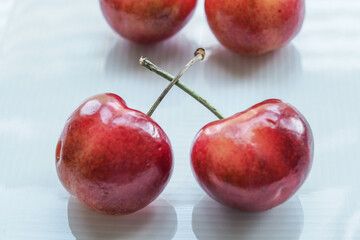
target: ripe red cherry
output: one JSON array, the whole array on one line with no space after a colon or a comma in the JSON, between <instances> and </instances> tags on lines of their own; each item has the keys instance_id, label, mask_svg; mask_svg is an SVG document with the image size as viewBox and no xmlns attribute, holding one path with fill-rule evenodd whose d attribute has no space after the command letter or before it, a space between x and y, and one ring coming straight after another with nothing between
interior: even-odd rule
<instances>
[{"instance_id":1,"label":"ripe red cherry","mask_svg":"<svg viewBox=\"0 0 360 240\"><path fill-rule=\"evenodd\" d=\"M160 126L144 113L128 108L123 100L115 94L101 94L88 99L76 109L67 121L56 148L56 164L57 172L61 182L68 192L74 196L87 207L101 213L116 215L132 213L146 206L160 194L166 185L171 175L173 163L171 146L168 138Z\"/></svg>"},{"instance_id":2,"label":"ripe red cherry","mask_svg":"<svg viewBox=\"0 0 360 240\"><path fill-rule=\"evenodd\" d=\"M300 112L290 105L279 100L271 99L258 104L245 111L228 118L210 123L201 129L195 138L191 153L191 162L194 174L201 187L207 192L210 197L223 204L244 211L252 212L268 210L282 203L292 196L304 182L310 170L313 154L313 136L309 125Z\"/></svg>"},{"instance_id":3,"label":"ripe red cherry","mask_svg":"<svg viewBox=\"0 0 360 240\"><path fill-rule=\"evenodd\" d=\"M222 114L194 91L181 82L176 82L179 87L186 92L216 115L220 120L210 123L201 129L195 138L191 152L191 163L195 177L200 185L210 197L223 204L240 210L249 212L264 211L277 206L291 197L300 187L304 182L311 168L314 149L313 136L310 126L302 114L292 106L277 99L270 99L257 104L247 110L225 119ZM171 75L152 63L148 62L142 65L168 80L174 79Z\"/></svg>"},{"instance_id":4,"label":"ripe red cherry","mask_svg":"<svg viewBox=\"0 0 360 240\"><path fill-rule=\"evenodd\" d=\"M138 43L153 43L163 40L172 36L180 30L190 19L196 6L197 0L117 0L100 0L100 4L102 12L110 26L119 34L125 38Z\"/></svg>"},{"instance_id":5,"label":"ripe red cherry","mask_svg":"<svg viewBox=\"0 0 360 240\"><path fill-rule=\"evenodd\" d=\"M270 0L266 1L260 0L205 0L205 9L208 22L212 31L221 44L233 51L245 55L259 55L279 48L285 45L297 35L301 28L304 19L305 9L304 0Z\"/></svg>"}]
</instances>

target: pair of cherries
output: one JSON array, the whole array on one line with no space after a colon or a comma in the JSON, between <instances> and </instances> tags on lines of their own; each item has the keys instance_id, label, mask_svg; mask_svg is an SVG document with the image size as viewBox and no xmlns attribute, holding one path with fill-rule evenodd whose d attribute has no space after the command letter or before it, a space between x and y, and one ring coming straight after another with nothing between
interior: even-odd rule
<instances>
[{"instance_id":1,"label":"pair of cherries","mask_svg":"<svg viewBox=\"0 0 360 240\"><path fill-rule=\"evenodd\" d=\"M292 196L304 182L310 170L313 154L313 139L310 126L300 112L292 106L277 99L266 100L244 111L224 119L221 114L193 91L178 80L191 65L204 58L204 51L200 50L178 75L174 77L142 57L139 62L147 68L170 80L170 84L147 115L127 107L123 99L114 94L101 94L90 98L84 102L75 110L67 121L56 148L56 164L58 176L64 187L84 205L98 212L113 215L129 214L146 206L158 197L170 179L173 167L173 156L170 142L165 132L150 116L158 104L172 86L176 84L213 112L220 120L208 124L201 129L195 137L191 151L191 163L195 177L200 185L212 198L221 203L240 210L254 212L270 209L282 203Z\"/></svg>"},{"instance_id":2,"label":"pair of cherries","mask_svg":"<svg viewBox=\"0 0 360 240\"><path fill-rule=\"evenodd\" d=\"M205 0L205 10L208 23L212 31L221 44L233 51L245 55L257 55L277 49L283 46L293 39L300 30L304 20L305 8L304 0L270 0L266 1L260 0ZM100 0L100 4L102 12L110 26L120 35L129 40L140 43L155 43L170 37L177 33L190 20L198 0Z\"/></svg>"}]
</instances>

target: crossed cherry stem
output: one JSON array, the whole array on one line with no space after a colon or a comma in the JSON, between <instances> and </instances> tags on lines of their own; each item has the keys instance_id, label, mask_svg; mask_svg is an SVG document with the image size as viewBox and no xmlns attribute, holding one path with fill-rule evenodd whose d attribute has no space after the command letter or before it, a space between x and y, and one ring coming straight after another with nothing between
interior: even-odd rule
<instances>
[{"instance_id":1,"label":"crossed cherry stem","mask_svg":"<svg viewBox=\"0 0 360 240\"><path fill-rule=\"evenodd\" d=\"M179 80L184 73L194 64L201 61L205 58L205 51L203 48L199 48L194 52L195 57L188 62L185 66L175 77L163 69L159 67L150 61L145 57L141 57L139 61L142 66L171 82L167 87L162 93L150 109L146 115L151 116L157 107L166 95L175 84L181 89L187 93L204 106L211 111L214 115L220 119L224 119L221 113L206 100L203 98L193 90L180 81Z\"/></svg>"}]
</instances>

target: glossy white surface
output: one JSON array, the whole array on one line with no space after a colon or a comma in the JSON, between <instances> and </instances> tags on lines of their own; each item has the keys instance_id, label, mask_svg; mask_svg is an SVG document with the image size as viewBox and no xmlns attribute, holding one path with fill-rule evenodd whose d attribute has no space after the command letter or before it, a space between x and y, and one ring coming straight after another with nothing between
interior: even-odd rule
<instances>
[{"instance_id":1,"label":"glossy white surface","mask_svg":"<svg viewBox=\"0 0 360 240\"><path fill-rule=\"evenodd\" d=\"M101 14L97 0L28 0L24 1L1 0L0 41L0 239L197 239L360 239L360 114L359 110L360 72L360 2L355 0L327 0L307 1L307 14L302 31L292 43L279 51L256 58L246 58L230 53L219 45L207 26L203 9L203 1L199 0L195 15L186 27L175 37L154 46L140 46L121 39L111 31ZM174 88L152 116L168 134L174 150L175 168L171 181L160 197L148 207L133 215L120 217L103 216L85 209L63 189L56 175L54 159L56 142L68 116L87 97L103 92L113 92L121 96L130 107L146 112L168 82L139 66L138 59L142 54L174 74L191 58L194 50L201 45L208 50L207 61L197 64L181 80L197 91L228 116L245 109L267 98L279 98L294 105L306 116L313 130L315 142L315 155L311 173L305 184L293 198L279 207L264 213L245 214L225 208L208 198L194 180L189 163L189 152L193 137L202 126L216 119L213 115L178 88Z\"/></svg>"}]
</instances>

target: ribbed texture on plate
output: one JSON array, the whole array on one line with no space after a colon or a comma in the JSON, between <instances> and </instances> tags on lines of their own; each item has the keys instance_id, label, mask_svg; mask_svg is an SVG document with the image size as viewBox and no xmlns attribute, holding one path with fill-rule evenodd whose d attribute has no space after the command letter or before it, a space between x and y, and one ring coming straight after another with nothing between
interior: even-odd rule
<instances>
[{"instance_id":1,"label":"ribbed texture on plate","mask_svg":"<svg viewBox=\"0 0 360 240\"><path fill-rule=\"evenodd\" d=\"M360 73L360 2L353 0L328 0L306 1L307 13L302 31L292 43L278 51L254 58L243 57L229 52L218 44L207 25L203 8L204 0L199 0L194 17L180 33L167 41L151 46L135 45L115 35L103 18L97 0L30 0L22 1L0 0L0 217L0 239L12 240L25 239L47 240L60 239L287 239L313 240L328 239L351 240L360 239L360 179L359 175L360 143L359 111ZM227 117L268 98L279 98L291 103L305 115L313 130L315 142L315 154L313 167L309 177L299 192L285 204L265 213L245 214L223 207L207 197L195 181L191 171L189 155L193 138L199 129L216 118L203 107L177 88L173 89L160 105L153 117L167 133L174 149L175 167L171 181L160 197L148 207L133 215L121 217L112 217L96 214L85 208L67 194L57 179L55 168L55 145L68 116L83 100L96 93L111 92L119 94L130 107L146 112L168 83L159 77L138 65L139 56L145 56L175 75L192 56L194 50L200 46L207 48L207 58L190 69L181 80L204 96Z\"/></svg>"}]
</instances>

